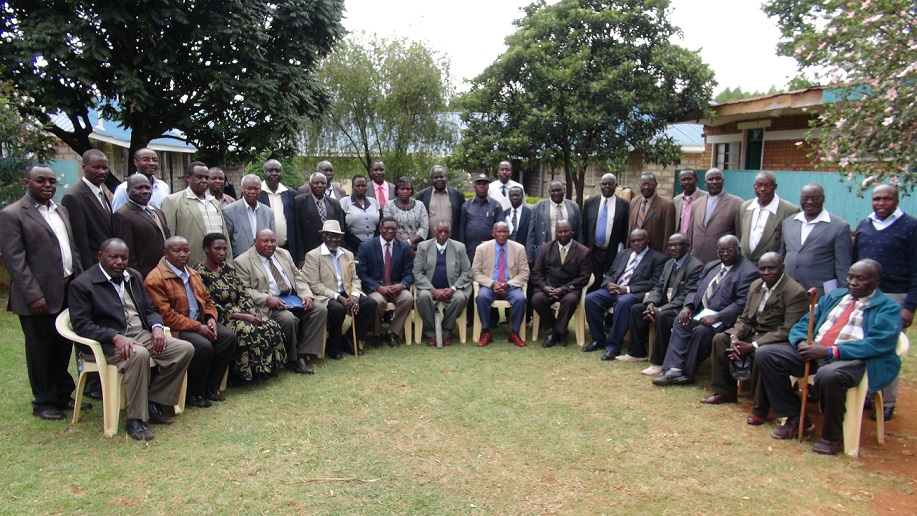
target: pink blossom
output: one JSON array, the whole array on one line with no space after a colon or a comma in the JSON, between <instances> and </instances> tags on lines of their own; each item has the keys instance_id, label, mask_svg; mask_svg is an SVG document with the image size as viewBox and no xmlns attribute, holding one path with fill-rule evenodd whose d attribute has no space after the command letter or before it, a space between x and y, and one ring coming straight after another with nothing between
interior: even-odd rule
<instances>
[{"instance_id":1,"label":"pink blossom","mask_svg":"<svg viewBox=\"0 0 917 516\"><path fill-rule=\"evenodd\" d=\"M846 122L846 118L841 118L835 122L836 128L840 129L841 128L843 127Z\"/></svg>"},{"instance_id":2,"label":"pink blossom","mask_svg":"<svg viewBox=\"0 0 917 516\"><path fill-rule=\"evenodd\" d=\"M895 116L892 116L885 118L882 123L883 126L888 126L894 123L895 119Z\"/></svg>"}]
</instances>

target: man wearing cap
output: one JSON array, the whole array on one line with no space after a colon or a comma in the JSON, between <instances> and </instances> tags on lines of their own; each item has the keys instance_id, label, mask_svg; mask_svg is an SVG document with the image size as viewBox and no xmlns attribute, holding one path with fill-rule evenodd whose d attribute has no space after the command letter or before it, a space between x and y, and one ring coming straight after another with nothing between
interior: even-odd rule
<instances>
[{"instance_id":1,"label":"man wearing cap","mask_svg":"<svg viewBox=\"0 0 917 516\"><path fill-rule=\"evenodd\" d=\"M469 261L473 261L476 248L480 243L491 239L493 228L495 223L504 219L502 205L488 196L489 180L487 174L479 174L474 179L475 196L465 202L462 206L461 222L459 225L458 240L465 243Z\"/></svg>"},{"instance_id":2,"label":"man wearing cap","mask_svg":"<svg viewBox=\"0 0 917 516\"><path fill-rule=\"evenodd\" d=\"M319 247L307 253L303 270L306 281L315 296L315 303L326 307L328 314L328 338L326 344L326 353L331 358L337 360L342 359L342 350L353 354L353 344L350 331L346 332L346 341L342 341L342 326L346 315L351 315L355 322L357 342L362 342L375 314L376 301L363 293L361 282L353 267L354 254L340 246L343 233L338 220L329 220L324 223L320 232L323 242ZM362 347L357 354L363 355Z\"/></svg>"}]
</instances>

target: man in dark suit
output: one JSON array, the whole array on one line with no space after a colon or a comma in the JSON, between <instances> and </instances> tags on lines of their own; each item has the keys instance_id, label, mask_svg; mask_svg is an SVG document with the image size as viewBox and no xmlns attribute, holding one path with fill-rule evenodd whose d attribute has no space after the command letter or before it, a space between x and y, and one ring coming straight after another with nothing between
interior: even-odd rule
<instances>
[{"instance_id":1,"label":"man in dark suit","mask_svg":"<svg viewBox=\"0 0 917 516\"><path fill-rule=\"evenodd\" d=\"M151 440L155 438L145 423L171 424L173 420L162 413L160 405L172 406L178 404L185 373L194 353L194 347L188 342L165 335L163 321L143 288L143 279L137 270L127 268L129 249L123 241L113 238L102 243L98 255L98 265L87 270L71 283L69 290L69 303L72 326L77 335L99 341L109 365L116 365L123 374L122 388L125 394L127 433L134 440ZM88 348L78 344L86 360L93 361L95 357ZM151 376L150 358L158 365L157 375Z\"/></svg>"},{"instance_id":2,"label":"man in dark suit","mask_svg":"<svg viewBox=\"0 0 917 516\"><path fill-rule=\"evenodd\" d=\"M736 217L736 236L740 238L742 254L756 263L765 252L778 252L782 241L783 221L800 211L798 207L776 195L777 183L774 174L768 171L760 171L755 178L754 187L756 198L743 202Z\"/></svg>"},{"instance_id":3,"label":"man in dark suit","mask_svg":"<svg viewBox=\"0 0 917 516\"><path fill-rule=\"evenodd\" d=\"M712 368L712 396L701 399L701 403L710 404L732 403L737 401L737 383L730 373L731 360L754 359L755 352L759 347L787 341L790 328L801 318L808 308L808 296L802 286L785 272L784 265L779 254L770 252L762 256L758 263L759 278L752 283L749 289L748 299L742 312L733 327L726 331L715 335L713 339ZM763 424L769 411L769 404L762 392L755 392L755 407L752 412L756 417L748 417L749 424ZM757 386L756 376L754 372L749 384Z\"/></svg>"},{"instance_id":4,"label":"man in dark suit","mask_svg":"<svg viewBox=\"0 0 917 516\"><path fill-rule=\"evenodd\" d=\"M33 397L32 406L34 415L44 420L59 420L64 418L62 410L72 409L73 404L71 397L75 384L67 369L73 344L61 336L55 328L55 319L66 307L65 293L70 280L83 271L66 207L57 205L52 201L58 181L57 175L47 165L39 163L26 168L25 181L26 195L0 212L0 248L10 279L8 310L18 315L24 336L26 361Z\"/></svg>"},{"instance_id":5,"label":"man in dark suit","mask_svg":"<svg viewBox=\"0 0 917 516\"><path fill-rule=\"evenodd\" d=\"M341 227L345 227L344 214L338 201L330 198L325 194L328 186L327 178L323 174L316 172L310 178L310 193L303 195L298 195L294 201L297 233L296 242L298 247L296 253L293 257L298 267L302 266L306 253L320 246L323 242L320 231L325 221L330 220L337 220Z\"/></svg>"},{"instance_id":6,"label":"man in dark suit","mask_svg":"<svg viewBox=\"0 0 917 516\"><path fill-rule=\"evenodd\" d=\"M569 222L562 220L555 224L556 239L540 248L530 275L535 291L531 303L534 309L539 315L545 326L551 329L542 346L548 348L558 344L566 347L568 340L568 327L569 321L579 303L582 290L587 284L592 273L592 263L589 250L583 245L572 240L573 232ZM560 304L556 318L551 305L556 302Z\"/></svg>"},{"instance_id":7,"label":"man in dark suit","mask_svg":"<svg viewBox=\"0 0 917 516\"><path fill-rule=\"evenodd\" d=\"M282 184L283 168L282 164L276 159L269 159L263 165L263 180L259 202L269 206L274 214L276 241L278 245L294 256L297 251L294 200L296 196L296 192ZM296 265L301 266L302 258Z\"/></svg>"},{"instance_id":8,"label":"man in dark suit","mask_svg":"<svg viewBox=\"0 0 917 516\"><path fill-rule=\"evenodd\" d=\"M401 336L408 316L413 308L413 297L409 289L414 282L413 271L413 258L410 246L404 242L395 238L397 231L397 223L392 217L382 217L379 228L380 236L362 243L357 254L357 273L365 290L377 304L373 328L376 348L381 346L383 338L381 330L382 317L389 302L394 303L395 309L390 326L385 338L390 347L396 347Z\"/></svg>"},{"instance_id":9,"label":"man in dark suit","mask_svg":"<svg viewBox=\"0 0 917 516\"><path fill-rule=\"evenodd\" d=\"M383 161L377 160L371 163L370 172L369 172L371 180L365 194L367 197L376 198L380 205L380 209L383 209L386 202L395 198L396 193L394 184L385 180L385 167Z\"/></svg>"},{"instance_id":10,"label":"man in dark suit","mask_svg":"<svg viewBox=\"0 0 917 516\"><path fill-rule=\"evenodd\" d=\"M231 203L223 209L223 213L234 257L238 256L252 247L258 230L266 228L276 231L273 214L270 207L258 201L261 195L261 180L252 173L243 177L241 181L242 197L238 200Z\"/></svg>"},{"instance_id":11,"label":"man in dark suit","mask_svg":"<svg viewBox=\"0 0 917 516\"><path fill-rule=\"evenodd\" d=\"M600 183L601 195L588 198L585 202L583 212L583 228L582 243L591 250L592 265L595 281L591 289L598 290L602 278L614 262L619 249L623 249L627 240L630 203L614 195L617 185L616 177L612 173L607 173L602 176Z\"/></svg>"},{"instance_id":12,"label":"man in dark suit","mask_svg":"<svg viewBox=\"0 0 917 516\"><path fill-rule=\"evenodd\" d=\"M129 251L128 266L139 271L144 278L157 266L162 255L165 241L170 235L165 216L159 209L149 204L152 192L150 182L144 174L133 174L128 178L126 188L129 201L112 215L113 234L127 244Z\"/></svg>"},{"instance_id":13,"label":"man in dark suit","mask_svg":"<svg viewBox=\"0 0 917 516\"><path fill-rule=\"evenodd\" d=\"M666 244L670 235L675 232L676 225L674 204L668 200L656 195L657 181L654 174L647 172L640 176L640 189L641 195L632 200L629 213L629 231L631 232L635 229L643 229L649 234L649 247L660 253L664 253Z\"/></svg>"},{"instance_id":14,"label":"man in dark suit","mask_svg":"<svg viewBox=\"0 0 917 516\"><path fill-rule=\"evenodd\" d=\"M328 161L320 161L316 167L316 172L326 175L327 185L325 195L340 202L343 198L347 196L346 192L339 186L333 182L334 172L332 164ZM311 192L311 185L306 177L306 183L299 188L297 192L298 195L307 194Z\"/></svg>"},{"instance_id":15,"label":"man in dark suit","mask_svg":"<svg viewBox=\"0 0 917 516\"><path fill-rule=\"evenodd\" d=\"M688 294L695 289L704 265L689 253L689 246L687 238L678 232L670 237L668 247L670 259L666 262L656 284L643 301L635 304L631 307L629 328L629 354L616 356L616 360L629 361L647 361L647 345L650 324L654 325L656 330L650 367L645 370L644 375L659 375L671 334L672 325Z\"/></svg>"},{"instance_id":16,"label":"man in dark suit","mask_svg":"<svg viewBox=\"0 0 917 516\"><path fill-rule=\"evenodd\" d=\"M519 186L514 186L509 189L508 197L510 202L510 208L504 211L505 221L509 227L510 231L510 240L519 243L524 246L526 245L531 226L532 211L525 202L524 190Z\"/></svg>"},{"instance_id":17,"label":"man in dark suit","mask_svg":"<svg viewBox=\"0 0 917 516\"><path fill-rule=\"evenodd\" d=\"M100 150L90 149L83 154L83 178L68 189L60 203L67 208L77 248L79 252L82 267L85 271L95 264L98 251L102 242L113 236L111 217L111 206L104 184L109 169L107 157Z\"/></svg>"},{"instance_id":18,"label":"man in dark suit","mask_svg":"<svg viewBox=\"0 0 917 516\"><path fill-rule=\"evenodd\" d=\"M718 251L721 260L706 264L696 290L688 296L673 326L673 332L662 368L665 372L653 380L653 384L662 386L692 383L700 363L709 356L714 335L732 326L744 308L750 285L758 276L757 265L740 254L738 237L727 235L718 240Z\"/></svg>"},{"instance_id":19,"label":"man in dark suit","mask_svg":"<svg viewBox=\"0 0 917 516\"><path fill-rule=\"evenodd\" d=\"M657 283L665 262L665 257L648 246L649 237L644 229L636 229L630 233L631 252L620 252L611 267L604 277L601 288L587 295L586 300L586 317L593 342L583 348L582 352L594 352L604 347L606 352L600 359L604 361L614 360L622 348L623 340L628 328L630 309L637 302ZM610 307L614 307L614 316L611 330L606 338L604 331L605 314Z\"/></svg>"},{"instance_id":20,"label":"man in dark suit","mask_svg":"<svg viewBox=\"0 0 917 516\"><path fill-rule=\"evenodd\" d=\"M442 166L436 165L430 169L430 179L432 186L421 190L416 196L416 200L424 204L427 208L429 219L429 233L428 238L434 238L436 224L440 221L446 221L450 228L459 225L462 207L465 201L464 195L455 188L447 187L445 170Z\"/></svg>"},{"instance_id":21,"label":"man in dark suit","mask_svg":"<svg viewBox=\"0 0 917 516\"><path fill-rule=\"evenodd\" d=\"M552 181L549 185L549 198L538 202L532 210L532 223L526 245L526 253L529 261L533 262L541 246L556 239L555 232L555 225L558 220L567 220L571 226L574 240L581 241L581 234L582 218L578 205L572 201L565 198L565 186L559 181Z\"/></svg>"},{"instance_id":22,"label":"man in dark suit","mask_svg":"<svg viewBox=\"0 0 917 516\"><path fill-rule=\"evenodd\" d=\"M706 172L705 180L708 191L707 195L692 205L691 229L687 236L691 244L692 255L699 259L703 264L719 259L716 252L718 239L727 234L735 235L737 230L736 220L739 209L743 201L737 196L724 191L724 177L722 171L716 168L711 168Z\"/></svg>"},{"instance_id":23,"label":"man in dark suit","mask_svg":"<svg viewBox=\"0 0 917 516\"><path fill-rule=\"evenodd\" d=\"M800 204L802 212L783 221L782 238L780 253L784 258L787 273L797 281L806 289L817 288L821 297L825 292L825 283L832 284L836 287L846 287L846 276L853 259L853 244L848 223L842 219L829 213L823 207L825 198L822 186L816 183L811 183L804 186L800 193Z\"/></svg>"}]
</instances>

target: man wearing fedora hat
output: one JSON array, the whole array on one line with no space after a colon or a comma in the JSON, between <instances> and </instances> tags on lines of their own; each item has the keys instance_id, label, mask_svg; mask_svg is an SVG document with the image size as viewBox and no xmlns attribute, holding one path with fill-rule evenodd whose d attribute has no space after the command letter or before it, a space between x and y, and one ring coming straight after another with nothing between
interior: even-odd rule
<instances>
[{"instance_id":1,"label":"man wearing fedora hat","mask_svg":"<svg viewBox=\"0 0 917 516\"><path fill-rule=\"evenodd\" d=\"M324 243L306 254L303 269L307 283L315 296L315 303L325 306L328 312L326 353L331 358L337 360L342 359L342 351L353 353L353 344L348 331L347 342L342 342L342 325L347 314L351 315L355 325L357 341L362 341L372 322L377 302L361 291L362 286L353 264L354 254L340 246L343 233L340 224L337 220L326 220L319 233ZM357 354L363 355L362 345Z\"/></svg>"}]
</instances>

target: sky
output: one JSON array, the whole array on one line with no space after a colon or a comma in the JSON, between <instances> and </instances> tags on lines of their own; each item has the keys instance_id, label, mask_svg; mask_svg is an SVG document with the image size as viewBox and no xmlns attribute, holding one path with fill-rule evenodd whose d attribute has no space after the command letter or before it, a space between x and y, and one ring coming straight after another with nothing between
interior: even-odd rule
<instances>
[{"instance_id":1,"label":"sky","mask_svg":"<svg viewBox=\"0 0 917 516\"><path fill-rule=\"evenodd\" d=\"M449 57L457 91L465 91L469 86L463 82L477 76L505 50L504 38L515 30L512 21L522 17L521 7L529 4L531 0L466 0L451 2L441 2L426 0L345 0L346 7L344 25L348 30L387 37L397 36L420 41ZM795 59L777 56L775 49L779 36L775 23L760 10L761 0L671 0L672 10L670 21L683 30L684 36L677 43L691 50L700 50L702 58L715 72L717 93L728 87L764 91L775 85L781 89L796 72Z\"/></svg>"}]
</instances>

